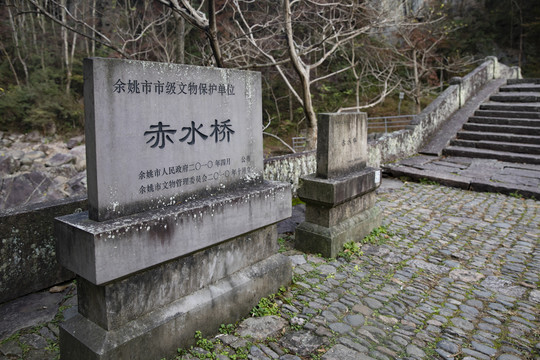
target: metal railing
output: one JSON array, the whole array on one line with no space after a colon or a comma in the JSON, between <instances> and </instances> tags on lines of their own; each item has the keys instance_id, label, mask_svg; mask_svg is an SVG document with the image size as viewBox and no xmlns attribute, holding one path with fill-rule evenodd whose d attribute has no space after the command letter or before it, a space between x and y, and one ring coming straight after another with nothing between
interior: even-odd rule
<instances>
[{"instance_id":1,"label":"metal railing","mask_svg":"<svg viewBox=\"0 0 540 360\"><path fill-rule=\"evenodd\" d=\"M293 137L292 140L292 146L295 152L299 152L305 150L307 145L306 137Z\"/></svg>"},{"instance_id":2,"label":"metal railing","mask_svg":"<svg viewBox=\"0 0 540 360\"><path fill-rule=\"evenodd\" d=\"M415 115L402 115L398 116L394 116L376 117L368 118L368 132L382 132L386 133L400 130L404 129L411 124L414 119Z\"/></svg>"},{"instance_id":3,"label":"metal railing","mask_svg":"<svg viewBox=\"0 0 540 360\"><path fill-rule=\"evenodd\" d=\"M367 121L368 133L378 132L382 132L386 133L401 130L406 128L411 124L414 119L415 115L402 115L398 116L392 116L376 117L368 118ZM295 152L299 152L306 149L306 136L301 136L299 137L292 137L292 146Z\"/></svg>"}]
</instances>

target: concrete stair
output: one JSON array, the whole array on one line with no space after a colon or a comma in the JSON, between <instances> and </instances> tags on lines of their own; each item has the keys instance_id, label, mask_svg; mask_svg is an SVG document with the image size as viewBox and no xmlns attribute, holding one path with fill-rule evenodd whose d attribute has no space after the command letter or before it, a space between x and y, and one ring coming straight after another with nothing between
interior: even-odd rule
<instances>
[{"instance_id":1,"label":"concrete stair","mask_svg":"<svg viewBox=\"0 0 540 360\"><path fill-rule=\"evenodd\" d=\"M483 103L466 122L456 136L443 151L443 155L476 158L496 159L502 161L518 163L540 164L540 79L518 79L514 80L508 80L507 84L500 87L498 93L491 95L488 101Z\"/></svg>"}]
</instances>

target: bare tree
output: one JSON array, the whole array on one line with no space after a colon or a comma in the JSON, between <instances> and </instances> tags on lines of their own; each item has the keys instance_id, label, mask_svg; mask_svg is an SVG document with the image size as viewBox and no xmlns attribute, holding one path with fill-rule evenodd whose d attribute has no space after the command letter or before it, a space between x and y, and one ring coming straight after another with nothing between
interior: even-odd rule
<instances>
[{"instance_id":1,"label":"bare tree","mask_svg":"<svg viewBox=\"0 0 540 360\"><path fill-rule=\"evenodd\" d=\"M170 8L175 12L181 15L184 19L203 32L206 36L210 45L215 62L217 67L224 67L222 52L218 39L217 23L216 18L216 0L208 0L206 7L208 15L201 11L203 10L205 4L204 0L200 2L199 6L195 6L188 0L156 0Z\"/></svg>"},{"instance_id":2,"label":"bare tree","mask_svg":"<svg viewBox=\"0 0 540 360\"><path fill-rule=\"evenodd\" d=\"M308 148L316 147L317 129L317 120L313 102L313 84L351 69L353 65L336 68L330 66L340 50L360 35L369 33L378 27L385 27L389 20L385 19L366 2L351 1L313 0L283 0L281 6L276 2L266 1L234 0L232 4L232 16L238 29L229 31L235 34L232 40L224 44L230 55L229 61L236 63L238 67L258 68L268 66L275 67L295 99L299 102L303 109L307 125ZM287 71L288 65L294 72Z\"/></svg>"},{"instance_id":3,"label":"bare tree","mask_svg":"<svg viewBox=\"0 0 540 360\"><path fill-rule=\"evenodd\" d=\"M378 43L372 43L371 37L366 37L359 41L353 41L349 47L342 49L343 56L350 65L355 82L355 106L341 107L338 112L358 111L370 108L384 101L386 97L400 85L401 80L396 71L397 67L392 58L393 54L383 47ZM376 96L372 98L368 97L374 92L372 88L378 88Z\"/></svg>"},{"instance_id":4,"label":"bare tree","mask_svg":"<svg viewBox=\"0 0 540 360\"><path fill-rule=\"evenodd\" d=\"M442 80L440 73L457 71L472 63L472 59L468 57L454 56L444 53L441 49L452 31L458 30L457 26L449 22L441 8L422 8L405 23L396 28L394 43L389 43L395 55L395 63L408 75L404 77L402 90L414 101L416 114L421 111L421 99L439 87Z\"/></svg>"}]
</instances>

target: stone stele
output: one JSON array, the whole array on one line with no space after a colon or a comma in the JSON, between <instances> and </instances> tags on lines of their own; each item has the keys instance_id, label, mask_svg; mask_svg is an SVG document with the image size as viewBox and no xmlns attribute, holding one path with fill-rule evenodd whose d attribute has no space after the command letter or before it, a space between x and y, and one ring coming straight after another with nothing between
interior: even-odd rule
<instances>
[{"instance_id":1,"label":"stone stele","mask_svg":"<svg viewBox=\"0 0 540 360\"><path fill-rule=\"evenodd\" d=\"M323 113L318 116L317 160L317 169L316 176L320 178L331 178L357 171L365 168L367 159L367 122L365 113L348 113L336 115Z\"/></svg>"},{"instance_id":2,"label":"stone stele","mask_svg":"<svg viewBox=\"0 0 540 360\"><path fill-rule=\"evenodd\" d=\"M55 231L58 241L57 257L61 265L77 274L78 314L60 325L60 353L62 359L157 359L174 356L177 348L193 345L195 331L202 331L206 335L216 333L221 323L234 323L248 314L261 298L290 283L293 269L288 258L278 253L276 223L291 216L291 190L289 184L269 182L262 179L261 83L258 73L179 65L93 58L84 61L86 137L87 146L89 211L56 218Z\"/></svg>"},{"instance_id":3,"label":"stone stele","mask_svg":"<svg viewBox=\"0 0 540 360\"><path fill-rule=\"evenodd\" d=\"M349 241L359 241L381 223L381 211L375 204L375 191L381 182L380 170L366 167L367 151L367 118L365 113L352 113L348 114L319 114L318 122L317 173L301 177L298 197L306 203L306 220L295 229L295 247L302 251L320 254L326 257L335 257L342 250L343 244Z\"/></svg>"},{"instance_id":4,"label":"stone stele","mask_svg":"<svg viewBox=\"0 0 540 360\"><path fill-rule=\"evenodd\" d=\"M90 219L100 221L175 204L210 193L216 193L232 186L245 184L246 180L261 181L263 167L262 142L262 103L259 73L244 71L217 69L183 65L98 58L84 59L85 129L88 176L88 196Z\"/></svg>"}]
</instances>

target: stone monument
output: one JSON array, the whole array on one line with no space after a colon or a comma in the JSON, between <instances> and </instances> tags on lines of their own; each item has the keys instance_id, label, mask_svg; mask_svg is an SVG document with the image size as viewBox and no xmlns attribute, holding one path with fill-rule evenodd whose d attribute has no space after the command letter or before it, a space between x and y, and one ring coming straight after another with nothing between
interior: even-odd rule
<instances>
[{"instance_id":1,"label":"stone monument","mask_svg":"<svg viewBox=\"0 0 540 360\"><path fill-rule=\"evenodd\" d=\"M56 218L55 231L58 241L57 257L62 265L77 274L78 314L60 325L60 351L62 359L157 359L175 354L177 348L192 344L194 332L215 333L221 323L233 323L247 314L260 298L274 292L291 281L292 274L289 260L278 253L276 222L291 216L291 192L288 184L263 181L261 80L259 73L180 65L111 59L93 58L84 60L85 128L86 134L89 211Z\"/></svg>"},{"instance_id":2,"label":"stone monument","mask_svg":"<svg viewBox=\"0 0 540 360\"><path fill-rule=\"evenodd\" d=\"M317 159L317 168L316 173L301 178L298 193L299 198L306 203L306 220L295 229L295 247L301 251L320 254L326 257L334 257L342 250L343 244L349 241L362 239L381 223L381 211L375 204L375 191L381 181L381 172L377 169L366 167L367 157L367 118L365 113L347 113L343 114L320 114L318 118Z\"/></svg>"}]
</instances>

